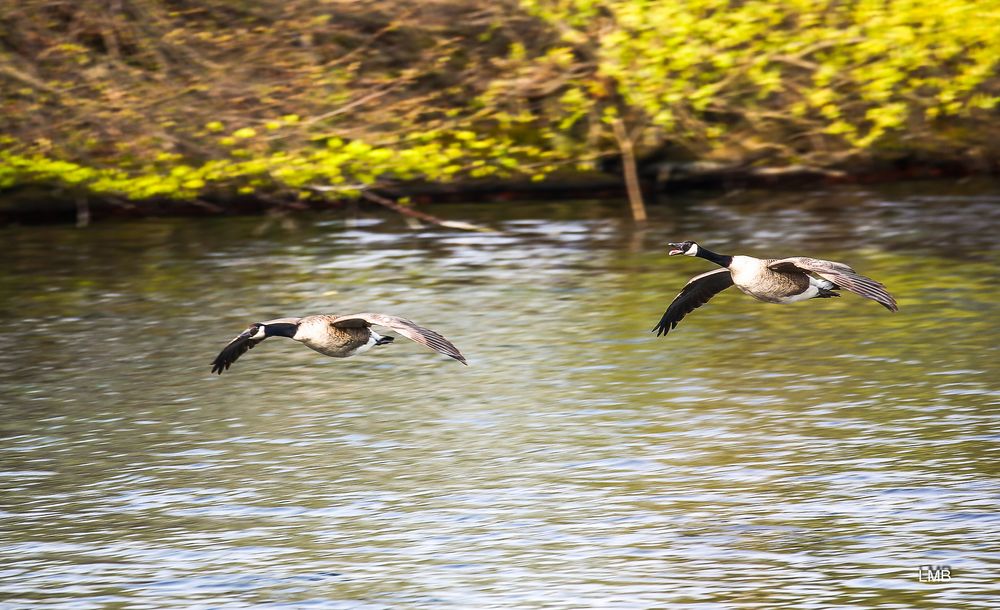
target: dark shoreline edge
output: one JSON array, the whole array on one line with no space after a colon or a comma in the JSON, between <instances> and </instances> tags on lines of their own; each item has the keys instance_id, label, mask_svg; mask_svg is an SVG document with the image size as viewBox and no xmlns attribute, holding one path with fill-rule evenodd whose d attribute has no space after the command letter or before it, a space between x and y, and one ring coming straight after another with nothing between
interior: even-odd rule
<instances>
[{"instance_id":1,"label":"dark shoreline edge","mask_svg":"<svg viewBox=\"0 0 1000 610\"><path fill-rule=\"evenodd\" d=\"M358 205L373 205L354 198L297 200L265 195L207 195L196 200L154 199L134 201L74 191L52 184L22 184L0 192L0 225L76 224L81 226L100 220L157 217L207 217L260 214L277 211L341 210ZM794 189L853 184L880 184L908 180L926 180L1000 176L1000 164L971 164L966 160L944 160L932 162L897 161L871 165L857 172L804 166L770 167L731 166L708 162L667 163L645 165L640 171L647 204L655 205L662 194L689 190L728 190L748 188ZM538 199L623 199L627 194L620 176L592 173L553 176L543 182L520 179L471 181L447 183L387 183L372 187L370 191L392 199L408 198L413 206L437 203L492 203Z\"/></svg>"}]
</instances>

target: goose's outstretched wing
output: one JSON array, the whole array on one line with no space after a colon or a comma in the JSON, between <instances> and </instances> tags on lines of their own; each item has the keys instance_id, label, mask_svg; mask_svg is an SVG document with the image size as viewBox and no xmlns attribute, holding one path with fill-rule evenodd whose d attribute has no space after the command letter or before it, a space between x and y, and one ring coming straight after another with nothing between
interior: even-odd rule
<instances>
[{"instance_id":1,"label":"goose's outstretched wing","mask_svg":"<svg viewBox=\"0 0 1000 610\"><path fill-rule=\"evenodd\" d=\"M457 347L444 337L435 331L420 326L409 320L400 317L376 313L361 313L341 316L332 321L332 326L344 328L377 325L390 329L409 339L466 364L466 360Z\"/></svg>"},{"instance_id":2,"label":"goose's outstretched wing","mask_svg":"<svg viewBox=\"0 0 1000 610\"><path fill-rule=\"evenodd\" d=\"M285 324L294 325L298 323L299 318L282 318L253 324L229 342L222 350L212 363L212 372L221 375L223 371L228 369L239 357L263 341L267 337L253 338L257 334L260 327L275 324Z\"/></svg>"},{"instance_id":3,"label":"goose's outstretched wing","mask_svg":"<svg viewBox=\"0 0 1000 610\"><path fill-rule=\"evenodd\" d=\"M687 314L706 303L715 295L733 285L733 277L727 268L721 268L701 274L692 278L670 304L658 323L652 330L656 332L657 336L665 335L679 323Z\"/></svg>"},{"instance_id":4,"label":"goose's outstretched wing","mask_svg":"<svg viewBox=\"0 0 1000 610\"><path fill-rule=\"evenodd\" d=\"M217 373L221 375L223 371L228 369L240 356L264 340L263 338L257 339L250 338L258 331L259 325L255 324L249 327L229 342L222 350L212 363L212 373Z\"/></svg>"},{"instance_id":5,"label":"goose's outstretched wing","mask_svg":"<svg viewBox=\"0 0 1000 610\"><path fill-rule=\"evenodd\" d=\"M860 274L846 264L833 261L803 257L790 257L769 262L768 267L776 271L800 271L815 274L836 284L837 286L877 302L890 311L898 311L897 303L881 283Z\"/></svg>"}]
</instances>

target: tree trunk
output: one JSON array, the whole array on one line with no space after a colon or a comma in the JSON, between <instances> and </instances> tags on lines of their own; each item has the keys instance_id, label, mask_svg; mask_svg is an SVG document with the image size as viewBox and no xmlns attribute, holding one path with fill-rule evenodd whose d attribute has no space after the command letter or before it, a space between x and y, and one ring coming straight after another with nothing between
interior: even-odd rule
<instances>
[{"instance_id":1,"label":"tree trunk","mask_svg":"<svg viewBox=\"0 0 1000 610\"><path fill-rule=\"evenodd\" d=\"M613 123L614 132L622 157L622 164L625 183L631 209L633 220L637 222L644 222L647 218L646 212L639 180L632 140L628 134L622 119L617 117Z\"/></svg>"}]
</instances>

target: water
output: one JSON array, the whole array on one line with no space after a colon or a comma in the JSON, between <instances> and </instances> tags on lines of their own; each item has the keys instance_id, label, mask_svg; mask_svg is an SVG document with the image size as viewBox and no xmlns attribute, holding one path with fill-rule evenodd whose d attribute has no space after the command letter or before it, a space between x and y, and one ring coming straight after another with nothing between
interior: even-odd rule
<instances>
[{"instance_id":1,"label":"water","mask_svg":"<svg viewBox=\"0 0 1000 610\"><path fill-rule=\"evenodd\" d=\"M1000 608L1000 491L997 274L1000 197L992 184L921 183L876 189L678 198L651 210L652 222L642 231L619 219L622 206L588 202L437 207L434 213L502 228L496 235L410 228L394 216L164 220L0 231L5 269L0 279L0 607L7 608L727 608ZM731 289L691 315L666 339L648 332L686 279L712 267L705 261L666 256L665 242L691 238L722 252L842 259L886 284L901 303L898 315L854 296L782 307L757 303ZM252 321L303 313L381 311L404 315L448 335L470 359L468 368L404 340L352 360L330 360L282 338L260 345L220 377L209 374L210 362L225 343ZM918 565L950 565L951 582L919 583Z\"/></svg>"}]
</instances>

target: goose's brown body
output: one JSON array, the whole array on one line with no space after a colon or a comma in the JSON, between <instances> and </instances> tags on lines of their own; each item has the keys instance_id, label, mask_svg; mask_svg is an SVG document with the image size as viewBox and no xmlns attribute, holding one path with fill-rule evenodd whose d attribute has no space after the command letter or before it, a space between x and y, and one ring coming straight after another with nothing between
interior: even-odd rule
<instances>
[{"instance_id":1,"label":"goose's brown body","mask_svg":"<svg viewBox=\"0 0 1000 610\"><path fill-rule=\"evenodd\" d=\"M789 296L803 294L810 287L810 278L808 274L800 272L790 272L776 271L764 272L769 264L778 259L753 259L761 264L749 264L735 271L731 269L734 285L744 293L760 301L771 303L784 303ZM733 257L737 258L751 258L749 257Z\"/></svg>"},{"instance_id":2,"label":"goose's brown body","mask_svg":"<svg viewBox=\"0 0 1000 610\"><path fill-rule=\"evenodd\" d=\"M334 324L338 316L322 314L305 317L300 320L296 336L292 337L312 349L327 356L342 358L352 356L360 349L368 344L371 339L373 331L368 325L348 326L338 326Z\"/></svg>"}]
</instances>

